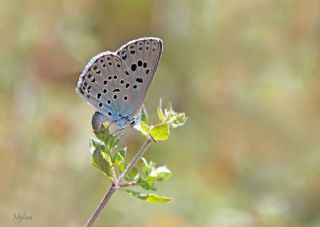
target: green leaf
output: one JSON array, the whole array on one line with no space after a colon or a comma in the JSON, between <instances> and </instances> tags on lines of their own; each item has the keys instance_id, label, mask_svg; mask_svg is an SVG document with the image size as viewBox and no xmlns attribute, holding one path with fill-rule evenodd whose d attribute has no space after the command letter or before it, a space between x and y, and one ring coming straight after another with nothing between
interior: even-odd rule
<instances>
[{"instance_id":1,"label":"green leaf","mask_svg":"<svg viewBox=\"0 0 320 227\"><path fill-rule=\"evenodd\" d=\"M144 122L140 122L140 123L135 125L134 128L141 132L144 136L149 136L149 130L150 126L146 123Z\"/></svg>"},{"instance_id":2,"label":"green leaf","mask_svg":"<svg viewBox=\"0 0 320 227\"><path fill-rule=\"evenodd\" d=\"M138 180L140 177L140 175L137 168L135 167L133 168L132 168L130 172L127 174L126 179L126 180L131 181L138 181Z\"/></svg>"},{"instance_id":3,"label":"green leaf","mask_svg":"<svg viewBox=\"0 0 320 227\"><path fill-rule=\"evenodd\" d=\"M148 175L149 168L148 167L149 165L147 161L143 156L141 159L143 162L143 171L145 175Z\"/></svg>"},{"instance_id":4,"label":"green leaf","mask_svg":"<svg viewBox=\"0 0 320 227\"><path fill-rule=\"evenodd\" d=\"M126 156L127 148L126 147L121 149L116 153L119 153L124 159Z\"/></svg>"},{"instance_id":5,"label":"green leaf","mask_svg":"<svg viewBox=\"0 0 320 227\"><path fill-rule=\"evenodd\" d=\"M165 121L165 117L163 112L162 109L161 104L160 102L157 108L157 111L158 117L160 121L160 122L164 122Z\"/></svg>"},{"instance_id":6,"label":"green leaf","mask_svg":"<svg viewBox=\"0 0 320 227\"><path fill-rule=\"evenodd\" d=\"M155 190L154 185L157 179L156 177L152 176L148 176L145 178L141 178L138 180L138 184L143 188L147 190Z\"/></svg>"},{"instance_id":7,"label":"green leaf","mask_svg":"<svg viewBox=\"0 0 320 227\"><path fill-rule=\"evenodd\" d=\"M114 163L115 165L119 165L119 164L124 162L124 159L126 155L126 148L122 148L124 149L121 149L118 151L117 152L114 159Z\"/></svg>"},{"instance_id":8,"label":"green leaf","mask_svg":"<svg viewBox=\"0 0 320 227\"><path fill-rule=\"evenodd\" d=\"M162 123L157 125L155 125L152 129L151 127L150 132L156 141L163 141L168 139L169 133L169 125L166 123Z\"/></svg>"},{"instance_id":9,"label":"green leaf","mask_svg":"<svg viewBox=\"0 0 320 227\"><path fill-rule=\"evenodd\" d=\"M141 123L142 122L147 123L148 121L148 116L145 106L143 105L139 115L139 119Z\"/></svg>"},{"instance_id":10,"label":"green leaf","mask_svg":"<svg viewBox=\"0 0 320 227\"><path fill-rule=\"evenodd\" d=\"M96 148L91 157L91 162L93 165L94 166L103 172L106 176L110 177L111 176L110 169L110 165L107 159L111 159L110 158L109 154L105 153L106 152L101 152L101 150L97 149Z\"/></svg>"},{"instance_id":11,"label":"green leaf","mask_svg":"<svg viewBox=\"0 0 320 227\"><path fill-rule=\"evenodd\" d=\"M168 117L169 117L174 113L173 108L171 103L167 104L169 105L164 109L165 116Z\"/></svg>"},{"instance_id":12,"label":"green leaf","mask_svg":"<svg viewBox=\"0 0 320 227\"><path fill-rule=\"evenodd\" d=\"M160 166L162 167L159 167L155 170L157 179L159 181L164 181L168 180L171 176L172 174L170 170L165 166Z\"/></svg>"},{"instance_id":13,"label":"green leaf","mask_svg":"<svg viewBox=\"0 0 320 227\"><path fill-rule=\"evenodd\" d=\"M138 198L145 201L156 204L166 203L170 202L174 200L173 198L161 196L154 194L147 194L130 190L126 190L126 192L136 198Z\"/></svg>"},{"instance_id":14,"label":"green leaf","mask_svg":"<svg viewBox=\"0 0 320 227\"><path fill-rule=\"evenodd\" d=\"M184 125L187 119L187 116L186 118L185 113L179 113L172 117L172 122L170 122L170 126L173 128L179 127Z\"/></svg>"},{"instance_id":15,"label":"green leaf","mask_svg":"<svg viewBox=\"0 0 320 227\"><path fill-rule=\"evenodd\" d=\"M143 167L143 171L146 176L150 175L150 174L153 170L154 168L155 170L156 163L152 161L151 161L148 163L146 159L143 157L142 156L142 160L144 164Z\"/></svg>"},{"instance_id":16,"label":"green leaf","mask_svg":"<svg viewBox=\"0 0 320 227\"><path fill-rule=\"evenodd\" d=\"M101 128L100 132L96 133L97 138L98 138L102 141L104 141L107 145L107 142L109 138L110 137L113 135L110 135L109 130L107 128L103 127L104 128Z\"/></svg>"},{"instance_id":17,"label":"green leaf","mask_svg":"<svg viewBox=\"0 0 320 227\"><path fill-rule=\"evenodd\" d=\"M148 202L156 204L166 203L170 202L174 200L174 198L162 196L160 196L156 194L149 194L147 199L145 200Z\"/></svg>"},{"instance_id":18,"label":"green leaf","mask_svg":"<svg viewBox=\"0 0 320 227\"><path fill-rule=\"evenodd\" d=\"M89 143L89 150L92 155L96 149L103 150L105 150L105 145L101 140L94 138L91 137Z\"/></svg>"},{"instance_id":19,"label":"green leaf","mask_svg":"<svg viewBox=\"0 0 320 227\"><path fill-rule=\"evenodd\" d=\"M121 162L118 166L120 173L120 174L123 173L126 167L125 162Z\"/></svg>"},{"instance_id":20,"label":"green leaf","mask_svg":"<svg viewBox=\"0 0 320 227\"><path fill-rule=\"evenodd\" d=\"M149 131L150 127L147 123L143 122L141 122L141 128L144 134L147 135L149 134Z\"/></svg>"},{"instance_id":21,"label":"green leaf","mask_svg":"<svg viewBox=\"0 0 320 227\"><path fill-rule=\"evenodd\" d=\"M116 148L118 143L118 139L116 137L112 136L110 136L108 140L108 144L107 142L108 146L108 150L111 151L115 148Z\"/></svg>"}]
</instances>

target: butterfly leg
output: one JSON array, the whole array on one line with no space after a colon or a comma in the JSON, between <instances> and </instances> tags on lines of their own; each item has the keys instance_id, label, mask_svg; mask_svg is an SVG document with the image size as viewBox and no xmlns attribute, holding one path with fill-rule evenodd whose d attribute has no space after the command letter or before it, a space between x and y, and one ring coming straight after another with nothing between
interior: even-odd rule
<instances>
[{"instance_id":1,"label":"butterfly leg","mask_svg":"<svg viewBox=\"0 0 320 227\"><path fill-rule=\"evenodd\" d=\"M123 129L122 133L123 131L122 135L120 132L119 135L117 137L119 141L125 134L125 131Z\"/></svg>"},{"instance_id":2,"label":"butterfly leg","mask_svg":"<svg viewBox=\"0 0 320 227\"><path fill-rule=\"evenodd\" d=\"M126 128L122 127L116 130L112 133L113 136L118 137L119 136L121 131L125 129ZM118 134L117 135L117 133L118 133Z\"/></svg>"}]
</instances>

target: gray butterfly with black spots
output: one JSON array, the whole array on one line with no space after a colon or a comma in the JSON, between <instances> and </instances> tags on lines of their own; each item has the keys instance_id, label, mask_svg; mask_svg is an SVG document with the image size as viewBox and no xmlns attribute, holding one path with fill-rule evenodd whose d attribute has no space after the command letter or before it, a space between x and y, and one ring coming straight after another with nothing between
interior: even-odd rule
<instances>
[{"instance_id":1,"label":"gray butterfly with black spots","mask_svg":"<svg viewBox=\"0 0 320 227\"><path fill-rule=\"evenodd\" d=\"M129 126L134 126L137 122L137 115L141 109L148 89L154 77L160 58L162 51L163 43L161 39L152 37L147 37L131 41L121 47L115 52L108 51L100 53L92 58L86 65L79 78L76 89L77 93L82 97L97 110L95 114L96 120L102 122L107 121L115 124L121 129L125 128Z\"/></svg>"}]
</instances>

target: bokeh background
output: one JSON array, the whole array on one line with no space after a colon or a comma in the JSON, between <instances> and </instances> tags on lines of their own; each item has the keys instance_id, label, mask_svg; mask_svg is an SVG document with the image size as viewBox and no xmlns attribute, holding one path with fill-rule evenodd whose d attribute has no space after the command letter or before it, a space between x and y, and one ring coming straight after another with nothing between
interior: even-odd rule
<instances>
[{"instance_id":1,"label":"bokeh background","mask_svg":"<svg viewBox=\"0 0 320 227\"><path fill-rule=\"evenodd\" d=\"M168 182L159 185L159 194L176 197L175 202L167 205L154 205L135 199L124 193L116 193L94 226L154 226L158 227L211 226L226 227L249 226L320 226L320 2L316 0L286 0L276 1L260 0L224 1L212 0L114 1L96 0L90 1L34 0L10 1L0 0L0 226L82 226L95 208L109 185L100 172L91 166L88 142L91 135L90 121L94 110L75 93L75 85L82 68L93 55L106 50L115 50L129 40L145 36L157 36L164 40L164 52L155 78L145 101L151 119L156 120L155 111L159 98L163 98L164 103L171 101L177 111L186 112L189 117L187 124L173 132L169 141L151 146L146 156L161 165L165 164L175 173ZM138 132L130 132L123 143L129 145L131 156L143 140ZM14 214L31 215L33 220L18 224L12 220Z\"/></svg>"}]
</instances>

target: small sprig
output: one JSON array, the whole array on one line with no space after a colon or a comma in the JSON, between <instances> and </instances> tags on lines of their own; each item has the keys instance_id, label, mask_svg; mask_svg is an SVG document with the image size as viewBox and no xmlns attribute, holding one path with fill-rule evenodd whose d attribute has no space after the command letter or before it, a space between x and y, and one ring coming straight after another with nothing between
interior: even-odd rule
<instances>
[{"instance_id":1,"label":"small sprig","mask_svg":"<svg viewBox=\"0 0 320 227\"><path fill-rule=\"evenodd\" d=\"M172 105L170 102L167 107L163 110L162 105L162 101L161 98L158 106L157 109L157 114L159 119L159 123L155 125L149 125L148 122L148 116L145 108L143 107L141 111L139 117L139 122L141 123L136 125L135 128L148 138L151 137L157 141L163 141L168 140L170 131L170 129L176 128L184 125L187 120L185 113L178 113L173 110Z\"/></svg>"},{"instance_id":2,"label":"small sprig","mask_svg":"<svg viewBox=\"0 0 320 227\"><path fill-rule=\"evenodd\" d=\"M150 203L165 203L173 201L173 198L145 192L143 191L157 191L156 186L157 182L163 182L169 179L172 174L170 170L165 166L157 166L155 162L147 160L142 156L152 141L163 141L168 140L171 129L184 125L187 119L184 113L178 113L174 111L170 103L163 111L161 101L157 109L159 121L156 125L150 125L148 122L148 116L144 106L138 117L138 123L135 127L146 139L138 151L129 163L126 159L127 147L119 147L119 140L109 132L108 128L101 127L100 131L95 133L97 138L90 138L90 148L92 165L101 171L111 182L111 186L88 221L85 226L91 226L102 210L105 205L117 189L121 189L134 197ZM142 165L137 165L138 161L142 159ZM139 189L132 190L127 187L135 187Z\"/></svg>"}]
</instances>

